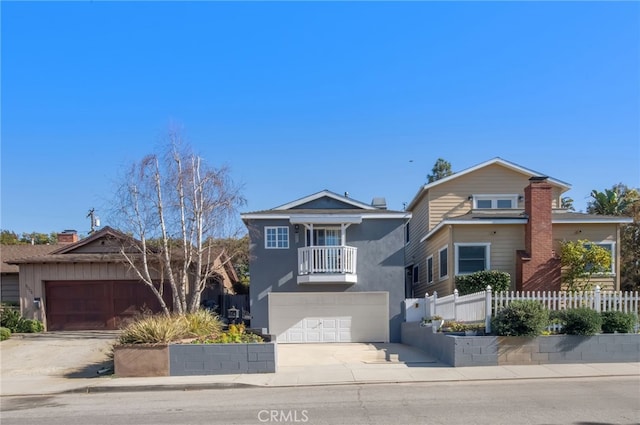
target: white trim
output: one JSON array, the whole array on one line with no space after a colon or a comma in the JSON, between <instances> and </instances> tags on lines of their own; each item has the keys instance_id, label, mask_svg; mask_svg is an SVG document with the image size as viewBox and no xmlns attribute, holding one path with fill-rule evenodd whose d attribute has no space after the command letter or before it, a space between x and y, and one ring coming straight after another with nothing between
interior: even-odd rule
<instances>
[{"instance_id":1,"label":"white trim","mask_svg":"<svg viewBox=\"0 0 640 425\"><path fill-rule=\"evenodd\" d=\"M633 219L630 217L622 217L618 218L611 218L607 219L603 218L599 218L589 219L585 218L577 219L563 219L565 218L557 219L552 219L552 224L578 224L582 223L593 224L615 224L632 223Z\"/></svg>"},{"instance_id":2,"label":"white trim","mask_svg":"<svg viewBox=\"0 0 640 425\"><path fill-rule=\"evenodd\" d=\"M498 157L492 159L476 165L446 177L427 184L421 187L408 205L406 209L410 210L414 207L417 200L422 194L424 192L436 186L490 165L497 164L512 170L531 177L541 177L546 175L536 171L526 168ZM560 180L548 177L549 182L564 189L562 192L563 193L570 189L571 185Z\"/></svg>"},{"instance_id":3,"label":"white trim","mask_svg":"<svg viewBox=\"0 0 640 425\"><path fill-rule=\"evenodd\" d=\"M434 264L435 264L433 260L433 254L427 257L425 264L426 266L427 284L433 284L435 275L433 268ZM431 280L429 280L429 271L431 271ZM429 267L429 260L431 260L431 267Z\"/></svg>"},{"instance_id":4,"label":"white trim","mask_svg":"<svg viewBox=\"0 0 640 425\"><path fill-rule=\"evenodd\" d=\"M511 210L518 209L518 201L520 195L516 194L472 194L472 208L480 210L501 209ZM511 208L501 208L497 207L497 200L509 200L513 203ZM476 203L480 200L490 200L492 204L492 208L479 208Z\"/></svg>"},{"instance_id":5,"label":"white trim","mask_svg":"<svg viewBox=\"0 0 640 425\"><path fill-rule=\"evenodd\" d=\"M347 273L343 274L331 274L321 273L317 274L297 275L297 285L304 284L354 284L358 282L357 274L351 274Z\"/></svg>"},{"instance_id":6,"label":"white trim","mask_svg":"<svg viewBox=\"0 0 640 425\"><path fill-rule=\"evenodd\" d=\"M331 217L335 216L338 217L356 220L357 219L410 219L413 215L410 213L381 213L364 214L360 215L352 214L348 215L344 214L316 214L312 215L308 214L291 214L285 212L281 214L259 213L251 213L241 214L241 219L245 220L264 219L291 219L295 217L302 217L306 216L323 217L321 216Z\"/></svg>"},{"instance_id":7,"label":"white trim","mask_svg":"<svg viewBox=\"0 0 640 425\"><path fill-rule=\"evenodd\" d=\"M491 243L483 242L477 243L454 243L455 251L454 263L455 263L455 276L461 275L472 274L470 273L459 273L459 247L472 246L485 246L485 261L484 270L490 270L491 261L490 261Z\"/></svg>"},{"instance_id":8,"label":"white trim","mask_svg":"<svg viewBox=\"0 0 640 425\"><path fill-rule=\"evenodd\" d=\"M264 226L264 248L268 250L277 249L289 249L290 245L290 237L289 226ZM278 229L286 229L286 247L282 247L278 246ZM276 230L276 246L268 246L267 230L274 229Z\"/></svg>"},{"instance_id":9,"label":"white trim","mask_svg":"<svg viewBox=\"0 0 640 425\"><path fill-rule=\"evenodd\" d=\"M519 218L517 219L497 219L459 220L451 219L453 220L443 220L424 236L420 240L421 243L428 239L432 236L445 225L453 224L472 225L485 225L492 224L490 225L511 224L527 224L527 218Z\"/></svg>"},{"instance_id":10,"label":"white trim","mask_svg":"<svg viewBox=\"0 0 640 425\"><path fill-rule=\"evenodd\" d=\"M310 195L274 208L274 210L284 210L293 208L323 197L328 197L341 202L346 203L355 207L368 210L373 210L378 209L371 205L343 196L337 194L328 190L324 190L311 195Z\"/></svg>"},{"instance_id":11,"label":"white trim","mask_svg":"<svg viewBox=\"0 0 640 425\"><path fill-rule=\"evenodd\" d=\"M290 216L290 223L295 224L303 224L307 223L320 224L360 224L362 221L362 216L348 215L337 215L315 214L303 214L303 215Z\"/></svg>"},{"instance_id":12,"label":"white trim","mask_svg":"<svg viewBox=\"0 0 640 425\"><path fill-rule=\"evenodd\" d=\"M448 253L448 245L444 246L438 250L438 273L439 281L445 280L449 277L448 272L448 262L449 258ZM445 250L447 250L447 257L446 255L447 261L447 271L446 269L447 274L443 276L441 274L441 252Z\"/></svg>"}]
</instances>

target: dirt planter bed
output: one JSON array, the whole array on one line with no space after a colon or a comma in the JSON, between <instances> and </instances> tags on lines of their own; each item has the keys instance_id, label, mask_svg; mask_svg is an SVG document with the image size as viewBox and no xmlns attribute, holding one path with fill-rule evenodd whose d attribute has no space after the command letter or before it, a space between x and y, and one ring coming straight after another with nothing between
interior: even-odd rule
<instances>
[{"instance_id":1,"label":"dirt planter bed","mask_svg":"<svg viewBox=\"0 0 640 425\"><path fill-rule=\"evenodd\" d=\"M534 364L624 362L640 362L640 334L601 334L590 336L562 335L554 335L529 338L523 337L475 336L457 336L440 333L433 333L431 327L420 327L419 323L413 322L409 323L405 322L402 326L402 343L420 348L441 361L456 367L465 366L527 365Z\"/></svg>"},{"instance_id":2,"label":"dirt planter bed","mask_svg":"<svg viewBox=\"0 0 640 425\"><path fill-rule=\"evenodd\" d=\"M215 344L180 344L158 345L119 345L114 347L114 374L119 377L178 376L211 375L257 373L275 373L277 368L277 345L274 341L263 343Z\"/></svg>"}]
</instances>

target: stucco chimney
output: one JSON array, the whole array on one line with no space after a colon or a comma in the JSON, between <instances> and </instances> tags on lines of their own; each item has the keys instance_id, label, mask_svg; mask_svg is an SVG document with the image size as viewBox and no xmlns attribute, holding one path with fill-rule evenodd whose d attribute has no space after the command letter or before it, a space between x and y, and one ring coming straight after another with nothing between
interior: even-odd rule
<instances>
[{"instance_id":1,"label":"stucco chimney","mask_svg":"<svg viewBox=\"0 0 640 425\"><path fill-rule=\"evenodd\" d=\"M77 231L73 230L64 230L64 231L60 233L58 233L57 237L59 245L60 244L68 244L78 242L79 238L78 237Z\"/></svg>"},{"instance_id":2,"label":"stucco chimney","mask_svg":"<svg viewBox=\"0 0 640 425\"><path fill-rule=\"evenodd\" d=\"M552 211L553 188L547 181L547 176L529 178L529 184L525 189L525 213L528 219L525 228L525 251L518 251L517 262L517 274L516 289L521 291L546 290L560 290L560 266L559 261L556 257L553 248Z\"/></svg>"}]
</instances>

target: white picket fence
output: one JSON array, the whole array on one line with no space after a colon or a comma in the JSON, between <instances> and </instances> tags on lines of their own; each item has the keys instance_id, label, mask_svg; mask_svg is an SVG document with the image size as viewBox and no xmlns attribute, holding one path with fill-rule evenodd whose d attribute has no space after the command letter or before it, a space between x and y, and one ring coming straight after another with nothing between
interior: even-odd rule
<instances>
[{"instance_id":1,"label":"white picket fence","mask_svg":"<svg viewBox=\"0 0 640 425\"><path fill-rule=\"evenodd\" d=\"M606 311L621 311L638 315L640 311L640 292L602 291L598 285L593 291L572 292L566 291L508 291L493 293L489 285L486 290L476 293L463 296L459 296L456 289L452 295L439 298L436 291L430 297L427 293L424 298L412 299L405 299L405 321L410 322L421 321L423 317L441 316L446 320L453 320L461 322L477 322L484 321L487 332L491 330L491 318L493 313L505 307L515 300L539 300L547 310L561 310L578 307L586 307L594 309L599 312Z\"/></svg>"}]
</instances>

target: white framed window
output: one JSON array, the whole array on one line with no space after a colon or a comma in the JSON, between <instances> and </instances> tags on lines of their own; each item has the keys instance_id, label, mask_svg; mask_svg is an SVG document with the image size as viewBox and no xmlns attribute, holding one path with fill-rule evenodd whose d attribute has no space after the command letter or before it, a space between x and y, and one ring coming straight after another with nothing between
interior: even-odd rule
<instances>
[{"instance_id":1,"label":"white framed window","mask_svg":"<svg viewBox=\"0 0 640 425\"><path fill-rule=\"evenodd\" d=\"M479 271L488 270L490 267L490 243L455 243L455 274L458 275L470 274Z\"/></svg>"},{"instance_id":2,"label":"white framed window","mask_svg":"<svg viewBox=\"0 0 640 425\"><path fill-rule=\"evenodd\" d=\"M285 226L265 226L265 249L289 249L289 227Z\"/></svg>"},{"instance_id":3,"label":"white framed window","mask_svg":"<svg viewBox=\"0 0 640 425\"><path fill-rule=\"evenodd\" d=\"M427 282L428 284L432 284L434 280L433 265L433 255L431 255L427 258L426 262L427 278Z\"/></svg>"},{"instance_id":4,"label":"white framed window","mask_svg":"<svg viewBox=\"0 0 640 425\"><path fill-rule=\"evenodd\" d=\"M515 194L508 194L504 195L473 195L473 209L514 209L518 207L518 203L519 195Z\"/></svg>"},{"instance_id":5,"label":"white framed window","mask_svg":"<svg viewBox=\"0 0 640 425\"><path fill-rule=\"evenodd\" d=\"M611 257L611 266L609 271L603 272L606 274L615 274L615 242L604 241L602 242L598 242L586 244L584 245L588 247L593 244L598 246L606 250L610 253Z\"/></svg>"},{"instance_id":6,"label":"white framed window","mask_svg":"<svg viewBox=\"0 0 640 425\"><path fill-rule=\"evenodd\" d=\"M410 241L410 224L408 221L405 225L405 244L408 244Z\"/></svg>"},{"instance_id":7,"label":"white framed window","mask_svg":"<svg viewBox=\"0 0 640 425\"><path fill-rule=\"evenodd\" d=\"M415 285L419 283L419 265L415 265L413 266L412 277L412 283Z\"/></svg>"},{"instance_id":8,"label":"white framed window","mask_svg":"<svg viewBox=\"0 0 640 425\"><path fill-rule=\"evenodd\" d=\"M438 251L439 267L439 279L442 280L448 277L448 247L445 246Z\"/></svg>"},{"instance_id":9,"label":"white framed window","mask_svg":"<svg viewBox=\"0 0 640 425\"><path fill-rule=\"evenodd\" d=\"M342 238L341 229L338 227L313 227L313 246L340 246L342 243ZM306 235L306 246L311 246L311 231L307 228Z\"/></svg>"}]
</instances>

